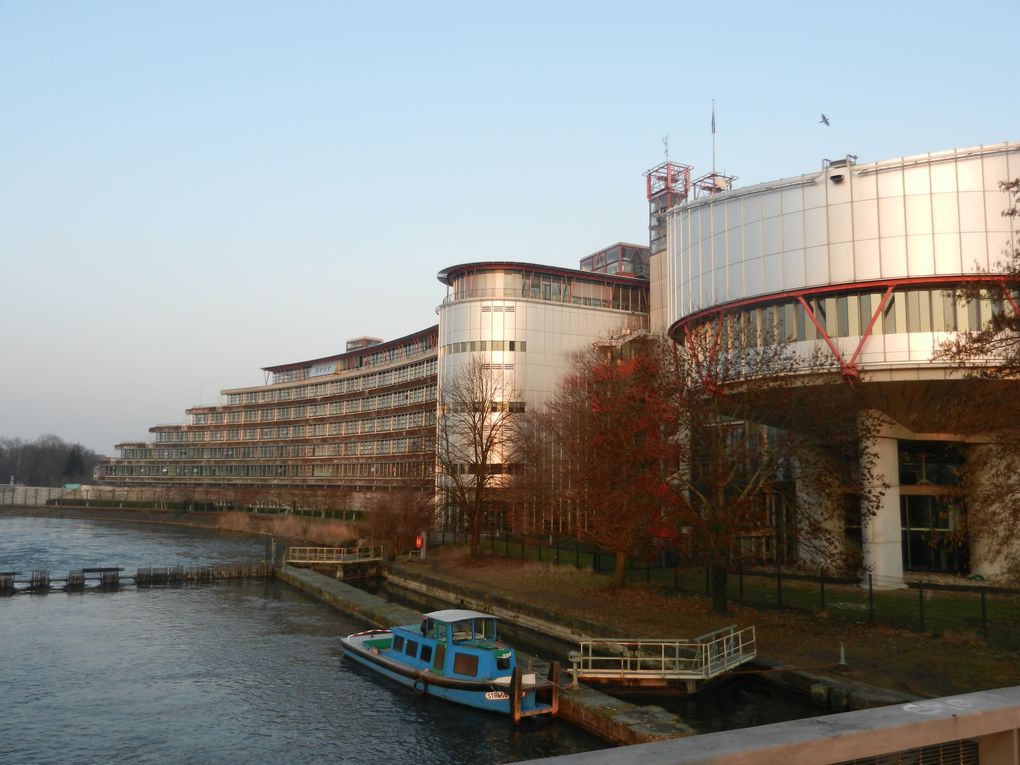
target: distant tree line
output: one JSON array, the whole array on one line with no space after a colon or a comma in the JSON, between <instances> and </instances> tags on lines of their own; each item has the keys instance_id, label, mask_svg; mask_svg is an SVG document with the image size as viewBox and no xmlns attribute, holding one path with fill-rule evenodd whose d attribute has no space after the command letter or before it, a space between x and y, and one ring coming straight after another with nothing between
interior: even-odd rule
<instances>
[{"instance_id":1,"label":"distant tree line","mask_svg":"<svg viewBox=\"0 0 1020 765\"><path fill-rule=\"evenodd\" d=\"M102 458L99 454L76 443L69 443L54 435L46 434L33 441L26 441L15 438L0 437L0 483L7 484L11 482L32 486L59 486L69 483L85 483L91 481L94 467Z\"/></svg>"}]
</instances>

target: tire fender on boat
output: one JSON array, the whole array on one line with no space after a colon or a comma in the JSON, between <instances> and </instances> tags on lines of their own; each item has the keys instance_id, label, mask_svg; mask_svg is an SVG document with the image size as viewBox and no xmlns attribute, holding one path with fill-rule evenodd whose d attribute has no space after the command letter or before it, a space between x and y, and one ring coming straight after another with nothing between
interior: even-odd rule
<instances>
[{"instance_id":1,"label":"tire fender on boat","mask_svg":"<svg viewBox=\"0 0 1020 765\"><path fill-rule=\"evenodd\" d=\"M415 679L413 688L417 692L424 695L427 691L427 682L424 678L419 676Z\"/></svg>"}]
</instances>

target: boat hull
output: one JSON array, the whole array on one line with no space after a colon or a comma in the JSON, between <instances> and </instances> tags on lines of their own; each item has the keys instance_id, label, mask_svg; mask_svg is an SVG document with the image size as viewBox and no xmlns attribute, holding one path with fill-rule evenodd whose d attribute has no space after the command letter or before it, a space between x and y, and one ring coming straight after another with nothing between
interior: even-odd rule
<instances>
[{"instance_id":1,"label":"boat hull","mask_svg":"<svg viewBox=\"0 0 1020 765\"><path fill-rule=\"evenodd\" d=\"M515 711L511 696L512 683L510 677L469 680L452 677L408 665L389 658L386 651L373 650L366 643L388 633L384 631L373 631L365 635L353 635L341 639L345 656L361 665L417 692L486 711L518 717L555 713L555 703L538 702L537 695L546 691L554 698L555 690L550 682L544 679L519 685L520 702Z\"/></svg>"}]
</instances>

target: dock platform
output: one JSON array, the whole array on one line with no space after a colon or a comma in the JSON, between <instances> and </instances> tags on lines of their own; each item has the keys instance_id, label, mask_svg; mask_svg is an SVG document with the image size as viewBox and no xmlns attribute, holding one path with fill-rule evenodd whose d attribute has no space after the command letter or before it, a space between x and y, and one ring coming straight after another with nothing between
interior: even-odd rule
<instances>
[{"instance_id":1,"label":"dock platform","mask_svg":"<svg viewBox=\"0 0 1020 765\"><path fill-rule=\"evenodd\" d=\"M363 578L375 577L380 575L383 562L383 546L361 546L359 547L287 547L285 555L286 565L302 568L310 568L329 575L341 581Z\"/></svg>"},{"instance_id":2,"label":"dock platform","mask_svg":"<svg viewBox=\"0 0 1020 765\"><path fill-rule=\"evenodd\" d=\"M652 639L603 638L582 640L578 651L570 655L574 681L594 682L619 688L642 689L683 688L688 693L695 693L700 685L721 676L757 657L754 626L740 629L732 625L695 638L667 640Z\"/></svg>"},{"instance_id":3,"label":"dock platform","mask_svg":"<svg viewBox=\"0 0 1020 765\"><path fill-rule=\"evenodd\" d=\"M175 566L138 568L133 574L124 574L125 568L117 566L93 567L70 570L65 577L53 577L48 570L16 571L0 571L0 596L11 596L21 594L42 594L54 591L78 592L115 590L125 585L140 587L168 586L207 583L223 580L273 578L273 567L269 562L198 566Z\"/></svg>"}]
</instances>

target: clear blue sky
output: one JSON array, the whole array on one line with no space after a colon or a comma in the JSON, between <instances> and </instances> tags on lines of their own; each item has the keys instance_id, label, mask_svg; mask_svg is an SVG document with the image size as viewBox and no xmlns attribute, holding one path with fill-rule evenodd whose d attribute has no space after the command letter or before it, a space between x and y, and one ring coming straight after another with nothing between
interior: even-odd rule
<instances>
[{"instance_id":1,"label":"clear blue sky","mask_svg":"<svg viewBox=\"0 0 1020 765\"><path fill-rule=\"evenodd\" d=\"M1014 43L1019 9L1011 2L518 2L510 3L125 0L0 0L0 436L31 439L48 432L111 455L118 441L147 439L151 424L183 421L186 406L217 401L221 389L262 383L261 367L342 352L346 338L367 334L391 339L431 325L445 291L434 276L444 266L475 260L512 259L575 266L580 257L618 240L647 242L642 171L663 160L662 137L668 134L671 159L711 170L711 101L716 100L718 168L747 184L814 171L824 159L856 153L862 162L1020 138Z\"/></svg>"}]
</instances>

